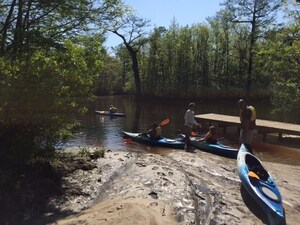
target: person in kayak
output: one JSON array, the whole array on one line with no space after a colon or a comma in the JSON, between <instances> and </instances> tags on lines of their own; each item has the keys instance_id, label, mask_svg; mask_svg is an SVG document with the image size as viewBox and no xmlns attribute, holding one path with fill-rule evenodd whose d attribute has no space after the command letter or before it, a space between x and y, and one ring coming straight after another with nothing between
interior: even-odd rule
<instances>
[{"instance_id":1,"label":"person in kayak","mask_svg":"<svg viewBox=\"0 0 300 225\"><path fill-rule=\"evenodd\" d=\"M118 109L116 109L118 108L112 105L110 105L109 110L110 113L116 113Z\"/></svg>"},{"instance_id":2,"label":"person in kayak","mask_svg":"<svg viewBox=\"0 0 300 225\"><path fill-rule=\"evenodd\" d=\"M241 124L240 125L240 133L239 142L244 144L251 153L253 153L252 150L252 141L256 131L256 112L254 107L253 106L249 106L247 105L245 100L244 99L240 99L237 104L240 111L239 115Z\"/></svg>"},{"instance_id":3,"label":"person in kayak","mask_svg":"<svg viewBox=\"0 0 300 225\"><path fill-rule=\"evenodd\" d=\"M216 130L216 127L215 126L211 126L210 125L209 130L204 137L199 140L200 141L205 141L210 144L217 144L218 138Z\"/></svg>"},{"instance_id":4,"label":"person in kayak","mask_svg":"<svg viewBox=\"0 0 300 225\"><path fill-rule=\"evenodd\" d=\"M160 125L156 122L153 122L151 128L151 129L144 133L140 134L141 135L149 135L151 139L160 139L161 137L162 130Z\"/></svg>"},{"instance_id":5,"label":"person in kayak","mask_svg":"<svg viewBox=\"0 0 300 225\"><path fill-rule=\"evenodd\" d=\"M191 146L189 146L190 138L193 127L196 126L198 130L202 126L195 120L195 116L194 112L195 108L195 103L190 103L184 117L185 122L184 123L184 132L185 136L184 141L186 145L186 150L188 151L192 151Z\"/></svg>"}]
</instances>

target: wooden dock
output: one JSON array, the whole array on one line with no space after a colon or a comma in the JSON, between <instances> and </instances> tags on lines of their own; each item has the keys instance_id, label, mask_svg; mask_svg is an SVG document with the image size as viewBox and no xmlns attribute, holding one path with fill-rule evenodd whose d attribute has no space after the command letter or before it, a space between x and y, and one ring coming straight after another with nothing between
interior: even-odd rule
<instances>
[{"instance_id":1,"label":"wooden dock","mask_svg":"<svg viewBox=\"0 0 300 225\"><path fill-rule=\"evenodd\" d=\"M278 133L279 138L282 138L282 134L300 135L300 125L296 124L287 123L274 121L265 120L257 119L256 121L257 129L258 133L263 135L263 139L265 142L267 133ZM231 116L219 114L210 113L208 114L204 114L196 115L195 118L200 122L206 122L210 124L208 125L212 125L213 123L217 123L218 126L224 128L224 132L226 132L226 127L231 126L236 126L238 129L240 125L240 120L238 116Z\"/></svg>"}]
</instances>

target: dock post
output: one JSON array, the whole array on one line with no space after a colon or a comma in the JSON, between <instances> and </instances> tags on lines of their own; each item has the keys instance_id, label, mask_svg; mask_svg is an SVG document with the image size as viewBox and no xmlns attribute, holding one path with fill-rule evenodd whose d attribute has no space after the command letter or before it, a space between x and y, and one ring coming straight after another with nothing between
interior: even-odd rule
<instances>
[{"instance_id":1,"label":"dock post","mask_svg":"<svg viewBox=\"0 0 300 225\"><path fill-rule=\"evenodd\" d=\"M266 138L267 134L265 131L263 134L263 142L266 142Z\"/></svg>"}]
</instances>

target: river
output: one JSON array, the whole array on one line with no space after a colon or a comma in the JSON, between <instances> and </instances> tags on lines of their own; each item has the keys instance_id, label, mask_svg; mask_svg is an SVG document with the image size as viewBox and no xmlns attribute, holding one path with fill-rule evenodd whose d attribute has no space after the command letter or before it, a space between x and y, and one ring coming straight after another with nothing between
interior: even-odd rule
<instances>
[{"instance_id":1,"label":"river","mask_svg":"<svg viewBox=\"0 0 300 225\"><path fill-rule=\"evenodd\" d=\"M98 97L90 107L88 112L80 121L83 126L74 133L74 137L61 145L64 147L102 147L113 151L117 150L132 151L146 151L156 153L162 153L167 149L149 147L138 143L125 143L123 137L122 131L141 132L148 130L154 121L159 122L169 117L170 122L163 127L163 135L170 138L176 138L178 132L183 129L183 118L189 101L170 101L157 99L145 100L138 100L131 96L105 96ZM255 149L258 156L262 160L277 162L294 165L300 165L300 137L288 137L282 142L276 142L277 138L271 136L267 138L267 144L259 144L259 149ZM236 105L236 101L222 101L218 102L214 101L196 101L196 107L195 114L210 113L216 113L237 116L239 111ZM258 118L263 119L300 124L300 119L299 115L288 114L279 114L273 113L271 105L264 102L252 102L256 109ZM118 112L124 112L127 117L117 117L101 116L95 113L95 110L107 110L111 104L118 106ZM225 137L233 142L237 142L237 136L236 131L227 133ZM274 144L275 146L269 144Z\"/></svg>"}]
</instances>

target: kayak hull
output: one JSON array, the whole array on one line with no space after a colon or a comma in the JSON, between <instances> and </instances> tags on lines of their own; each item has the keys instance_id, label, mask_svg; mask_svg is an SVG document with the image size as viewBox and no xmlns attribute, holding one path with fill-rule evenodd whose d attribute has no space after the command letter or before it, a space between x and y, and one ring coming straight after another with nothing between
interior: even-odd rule
<instances>
[{"instance_id":1,"label":"kayak hull","mask_svg":"<svg viewBox=\"0 0 300 225\"><path fill-rule=\"evenodd\" d=\"M281 195L273 177L268 173L262 165L260 160L255 156L248 151L246 147L242 144L239 150L237 158L237 165L240 179L243 185L247 191L251 196L257 203L265 214L267 218L270 225L278 225L285 224L285 215ZM254 173L259 176L257 177L250 175Z\"/></svg>"},{"instance_id":2,"label":"kayak hull","mask_svg":"<svg viewBox=\"0 0 300 225\"><path fill-rule=\"evenodd\" d=\"M237 157L238 149L236 148L231 147L227 145L221 144L223 143L218 142L215 144L211 144L204 141L198 141L192 138L189 144L194 147L200 150L214 154L230 158L232 158L236 159Z\"/></svg>"},{"instance_id":3,"label":"kayak hull","mask_svg":"<svg viewBox=\"0 0 300 225\"><path fill-rule=\"evenodd\" d=\"M184 142L173 139L169 139L164 137L162 137L158 139L153 139L148 136L150 135L141 135L141 133L133 133L124 131L124 136L127 137L131 138L134 141L145 144L151 146L157 146L170 148L179 149L184 149L185 142L184 144Z\"/></svg>"},{"instance_id":4,"label":"kayak hull","mask_svg":"<svg viewBox=\"0 0 300 225\"><path fill-rule=\"evenodd\" d=\"M125 117L126 115L125 113L115 112L117 113L112 113L109 111L97 111L97 110L94 112L100 115L115 117Z\"/></svg>"},{"instance_id":5,"label":"kayak hull","mask_svg":"<svg viewBox=\"0 0 300 225\"><path fill-rule=\"evenodd\" d=\"M196 136L198 137L191 137L190 140L189 145L193 146L193 147L203 151L218 155L230 158L232 158L236 159L237 157L238 152L238 148L235 148L231 146L224 144L220 141L219 141L215 144L211 144L204 141L199 141L199 140L201 136ZM183 139L185 136L184 134L180 134L180 135Z\"/></svg>"}]
</instances>

